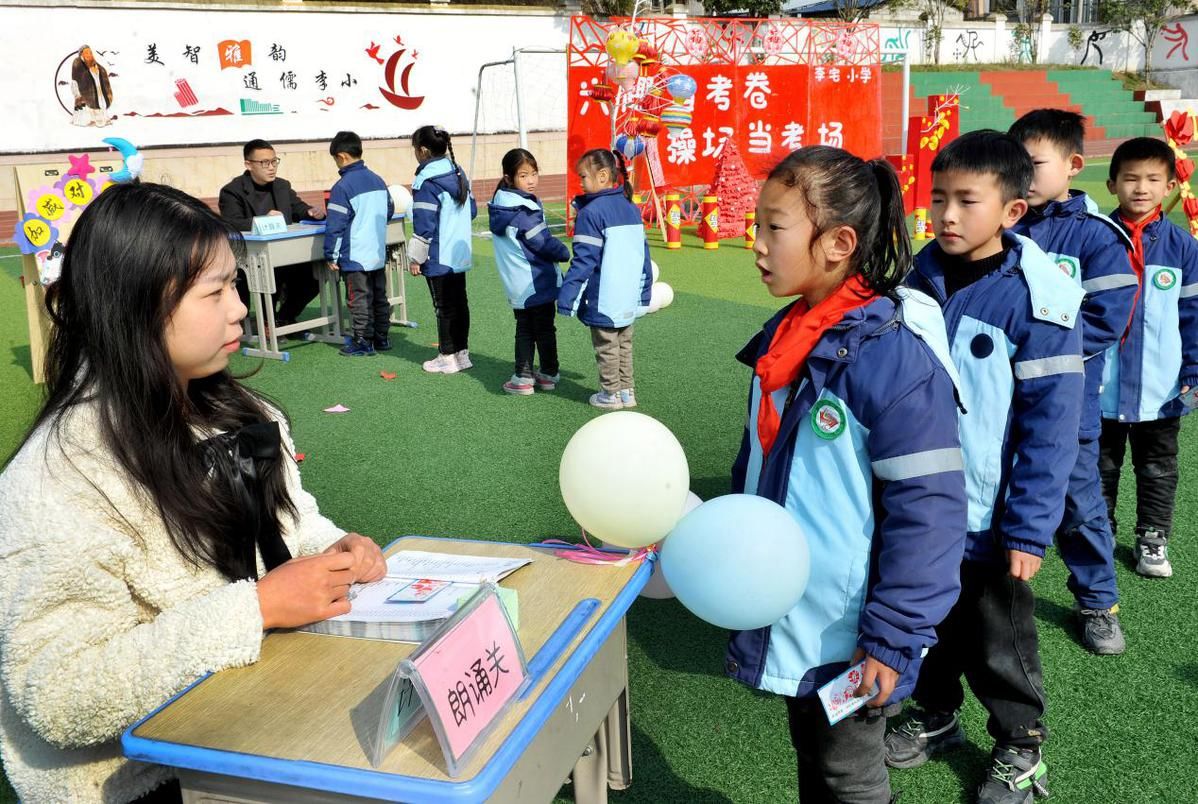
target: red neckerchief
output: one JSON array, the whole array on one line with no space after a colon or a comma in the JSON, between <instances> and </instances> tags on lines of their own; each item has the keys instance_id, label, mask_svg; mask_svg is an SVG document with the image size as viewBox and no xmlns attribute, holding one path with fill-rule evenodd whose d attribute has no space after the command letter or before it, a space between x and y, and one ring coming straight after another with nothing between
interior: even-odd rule
<instances>
[{"instance_id":1,"label":"red neckerchief","mask_svg":"<svg viewBox=\"0 0 1198 804\"><path fill-rule=\"evenodd\" d=\"M1143 242L1143 234L1147 226L1160 218L1162 208L1158 205L1154 211L1137 222L1129 221L1120 210L1119 216L1128 231L1132 244L1130 260L1138 281L1137 288L1130 316L1121 339L1121 343L1127 339L1143 285L1143 278L1145 270L1145 258Z\"/></svg>"},{"instance_id":2,"label":"red neckerchief","mask_svg":"<svg viewBox=\"0 0 1198 804\"><path fill-rule=\"evenodd\" d=\"M791 384L800 373L808 356L827 330L839 322L848 311L864 306L878 296L855 274L826 298L810 308L803 300L794 305L779 324L771 340L768 351L757 360L755 372L760 381L761 397L757 420L758 434L764 456L769 454L780 429L781 420L772 398L771 393Z\"/></svg>"}]
</instances>

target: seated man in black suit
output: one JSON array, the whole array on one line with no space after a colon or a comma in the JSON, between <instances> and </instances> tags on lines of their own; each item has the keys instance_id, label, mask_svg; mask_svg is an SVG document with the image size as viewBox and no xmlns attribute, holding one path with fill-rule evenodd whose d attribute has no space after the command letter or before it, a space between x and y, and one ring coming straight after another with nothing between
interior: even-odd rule
<instances>
[{"instance_id":1,"label":"seated man in black suit","mask_svg":"<svg viewBox=\"0 0 1198 804\"><path fill-rule=\"evenodd\" d=\"M288 224L305 218L319 220L324 218L325 211L307 205L292 188L288 181L277 177L279 159L270 143L258 138L245 144L243 149L246 171L223 187L219 196L220 215L245 233L250 231L253 217L264 215L281 215ZM320 290L313 270L325 270L323 261L317 261L311 269L296 265L275 269L276 293L276 325L283 326L294 322ZM238 275L238 290L243 302L248 305L249 296L243 273Z\"/></svg>"}]
</instances>

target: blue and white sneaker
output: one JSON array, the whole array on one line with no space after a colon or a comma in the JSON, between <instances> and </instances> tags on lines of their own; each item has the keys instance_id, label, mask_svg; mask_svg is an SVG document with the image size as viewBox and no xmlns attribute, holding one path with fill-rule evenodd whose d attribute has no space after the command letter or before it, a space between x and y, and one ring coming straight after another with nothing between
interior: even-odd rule
<instances>
[{"instance_id":1,"label":"blue and white sneaker","mask_svg":"<svg viewBox=\"0 0 1198 804\"><path fill-rule=\"evenodd\" d=\"M589 398L589 404L598 408L613 410L617 410L624 407L619 392L611 393L602 390Z\"/></svg>"},{"instance_id":2,"label":"blue and white sneaker","mask_svg":"<svg viewBox=\"0 0 1198 804\"><path fill-rule=\"evenodd\" d=\"M624 389L619 392L620 398L623 408L635 408L637 404L633 389Z\"/></svg>"}]
</instances>

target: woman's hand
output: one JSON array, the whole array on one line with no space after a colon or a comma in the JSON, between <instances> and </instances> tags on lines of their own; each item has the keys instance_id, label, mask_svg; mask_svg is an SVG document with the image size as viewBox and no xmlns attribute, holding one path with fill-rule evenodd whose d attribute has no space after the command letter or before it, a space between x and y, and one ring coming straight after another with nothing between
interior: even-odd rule
<instances>
[{"instance_id":1,"label":"woman's hand","mask_svg":"<svg viewBox=\"0 0 1198 804\"><path fill-rule=\"evenodd\" d=\"M328 552L321 554L293 559L275 568L258 581L257 588L264 629L299 627L350 612L351 606L347 593L354 578L351 570L355 557L349 552Z\"/></svg>"},{"instance_id":2,"label":"woman's hand","mask_svg":"<svg viewBox=\"0 0 1198 804\"><path fill-rule=\"evenodd\" d=\"M386 562L381 550L373 540L360 534L350 532L324 550L324 554L346 553L353 557L353 562L350 568L355 583L368 583L382 579L386 573Z\"/></svg>"}]
</instances>

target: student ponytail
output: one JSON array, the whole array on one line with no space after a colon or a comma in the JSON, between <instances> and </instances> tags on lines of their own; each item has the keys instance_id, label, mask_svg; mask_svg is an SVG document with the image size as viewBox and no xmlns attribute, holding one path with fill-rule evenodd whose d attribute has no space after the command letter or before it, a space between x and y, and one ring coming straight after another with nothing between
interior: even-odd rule
<instances>
[{"instance_id":1,"label":"student ponytail","mask_svg":"<svg viewBox=\"0 0 1198 804\"><path fill-rule=\"evenodd\" d=\"M808 217L813 224L812 242L825 232L839 226L850 226L857 234L857 247L850 259L850 274L860 274L867 285L878 294L890 295L908 271L912 260L897 174L885 159L877 159L867 162L841 149L825 146L809 146L792 152L770 172L767 181L778 181L798 191Z\"/></svg>"},{"instance_id":2,"label":"student ponytail","mask_svg":"<svg viewBox=\"0 0 1198 804\"><path fill-rule=\"evenodd\" d=\"M632 198L632 189L628 177L626 162L624 155L618 151L613 150L609 153L613 154L616 165L616 174L620 183L623 187L624 194L627 200L631 202Z\"/></svg>"},{"instance_id":3,"label":"student ponytail","mask_svg":"<svg viewBox=\"0 0 1198 804\"><path fill-rule=\"evenodd\" d=\"M911 268L912 262L911 244L908 236L901 187L897 173L889 161L884 158L878 158L867 162L876 182L880 200L879 213L879 226L875 240L865 255L860 270L870 286L880 293L888 293L893 290Z\"/></svg>"},{"instance_id":4,"label":"student ponytail","mask_svg":"<svg viewBox=\"0 0 1198 804\"><path fill-rule=\"evenodd\" d=\"M426 125L415 130L412 135L411 140L413 148L421 148L425 150L434 158L448 156L455 169L458 186L457 192L454 196L455 201L460 205L466 202L469 195L469 191L466 179L456 160L452 146L451 137L447 130L438 126Z\"/></svg>"}]
</instances>

